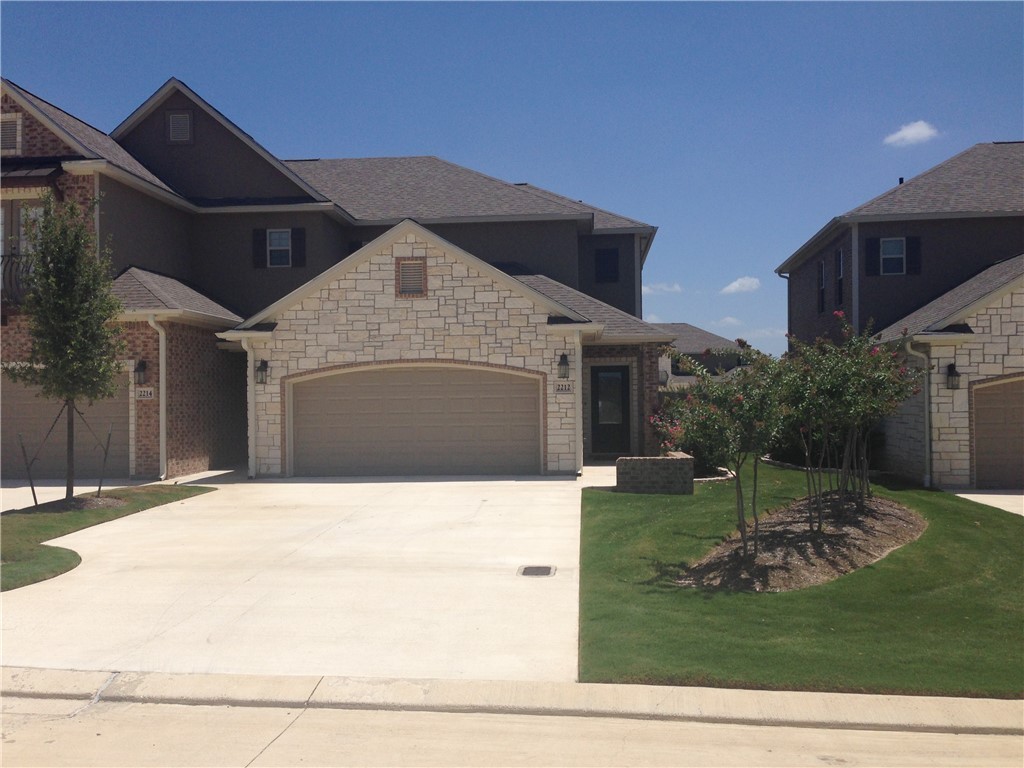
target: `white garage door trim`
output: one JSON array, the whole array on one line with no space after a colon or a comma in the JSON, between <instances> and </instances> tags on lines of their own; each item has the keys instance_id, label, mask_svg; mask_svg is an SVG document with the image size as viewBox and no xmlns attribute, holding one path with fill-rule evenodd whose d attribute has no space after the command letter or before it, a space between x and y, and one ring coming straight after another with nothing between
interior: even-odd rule
<instances>
[{"instance_id":1,"label":"white garage door trim","mask_svg":"<svg viewBox=\"0 0 1024 768\"><path fill-rule=\"evenodd\" d=\"M389 369L424 370L437 370L441 369L486 372L519 377L534 381L537 388L538 434L537 454L538 460L536 474L544 474L546 462L546 435L547 405L545 375L540 372L491 364L456 361L381 361L372 363L343 364L307 372L292 374L283 379L285 407L283 417L285 421L283 432L286 444L282 446L287 476L295 476L296 439L295 434L295 386L315 379Z\"/></svg>"}]
</instances>

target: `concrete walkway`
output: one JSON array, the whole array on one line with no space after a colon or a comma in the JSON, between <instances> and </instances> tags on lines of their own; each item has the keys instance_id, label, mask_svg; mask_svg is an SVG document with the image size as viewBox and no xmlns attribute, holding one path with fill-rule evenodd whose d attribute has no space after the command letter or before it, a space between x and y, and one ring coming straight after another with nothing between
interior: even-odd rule
<instances>
[{"instance_id":1,"label":"concrete walkway","mask_svg":"<svg viewBox=\"0 0 1024 768\"><path fill-rule=\"evenodd\" d=\"M653 719L741 725L1024 736L1024 701L956 698L720 689L713 688L514 681L466 681L423 679L384 679L322 676L264 676L56 670L4 667L1 688L3 697L42 699L54 698L90 701L303 709L347 709Z\"/></svg>"},{"instance_id":2,"label":"concrete walkway","mask_svg":"<svg viewBox=\"0 0 1024 768\"><path fill-rule=\"evenodd\" d=\"M974 491L954 492L958 497L997 508L1019 515L1024 516L1024 492L1007 490L993 490L991 491Z\"/></svg>"}]
</instances>

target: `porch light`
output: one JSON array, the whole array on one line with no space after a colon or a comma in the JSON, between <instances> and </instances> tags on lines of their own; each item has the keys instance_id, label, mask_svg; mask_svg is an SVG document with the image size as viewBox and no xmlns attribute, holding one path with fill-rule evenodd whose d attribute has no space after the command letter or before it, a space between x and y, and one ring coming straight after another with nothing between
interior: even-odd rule
<instances>
[{"instance_id":1,"label":"porch light","mask_svg":"<svg viewBox=\"0 0 1024 768\"><path fill-rule=\"evenodd\" d=\"M569 371L569 361L566 353L562 353L558 362L558 379L568 379L570 374Z\"/></svg>"},{"instance_id":2,"label":"porch light","mask_svg":"<svg viewBox=\"0 0 1024 768\"><path fill-rule=\"evenodd\" d=\"M947 379L947 388L956 390L960 388L960 383L961 375L956 368L955 362L951 362L947 367L946 373Z\"/></svg>"},{"instance_id":3,"label":"porch light","mask_svg":"<svg viewBox=\"0 0 1024 768\"><path fill-rule=\"evenodd\" d=\"M266 384L267 382L269 367L268 361L262 359L256 367L255 370L255 382L259 384Z\"/></svg>"},{"instance_id":4,"label":"porch light","mask_svg":"<svg viewBox=\"0 0 1024 768\"><path fill-rule=\"evenodd\" d=\"M145 384L146 380L146 376L147 364L145 360L140 360L136 362L133 372L133 380L135 385L140 386Z\"/></svg>"}]
</instances>

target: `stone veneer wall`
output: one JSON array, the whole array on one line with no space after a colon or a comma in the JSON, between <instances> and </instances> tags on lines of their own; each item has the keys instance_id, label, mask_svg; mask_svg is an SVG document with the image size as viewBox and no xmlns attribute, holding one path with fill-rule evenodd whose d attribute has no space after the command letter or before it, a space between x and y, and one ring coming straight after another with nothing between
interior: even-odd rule
<instances>
[{"instance_id":1,"label":"stone veneer wall","mask_svg":"<svg viewBox=\"0 0 1024 768\"><path fill-rule=\"evenodd\" d=\"M931 482L938 487L957 488L970 487L975 484L973 461L973 423L971 405L971 391L974 386L993 379L1024 373L1024 291L1019 290L1007 294L985 309L965 320L975 333L971 340L955 344L933 344L930 349L931 370L922 385L930 387L932 456ZM890 420L886 427L887 442L912 440L915 436L900 434L901 423ZM953 361L961 375L960 389L950 391L946 382L946 367Z\"/></svg>"},{"instance_id":2,"label":"stone veneer wall","mask_svg":"<svg viewBox=\"0 0 1024 768\"><path fill-rule=\"evenodd\" d=\"M622 457L616 460L616 491L629 493L655 494L692 495L694 491L694 458L682 452L672 452L668 456L654 457Z\"/></svg>"},{"instance_id":3,"label":"stone veneer wall","mask_svg":"<svg viewBox=\"0 0 1024 768\"><path fill-rule=\"evenodd\" d=\"M431 361L484 365L540 374L544 383L546 413L542 411L543 465L548 473L576 472L576 393L555 393L558 357L565 351L574 366L571 338L548 333L548 311L413 233L382 249L294 307L280 313L270 339L253 339L254 359L268 359L271 375L266 385L255 385L256 471L261 476L287 473L285 405L288 383L305 374L380 363ZM429 289L425 298L400 298L395 295L395 258L426 257Z\"/></svg>"}]
</instances>

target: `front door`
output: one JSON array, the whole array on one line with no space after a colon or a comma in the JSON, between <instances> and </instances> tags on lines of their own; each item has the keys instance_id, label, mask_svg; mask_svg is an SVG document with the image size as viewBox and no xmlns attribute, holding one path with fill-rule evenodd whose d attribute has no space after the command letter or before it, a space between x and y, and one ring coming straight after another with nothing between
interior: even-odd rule
<instances>
[{"instance_id":1,"label":"front door","mask_svg":"<svg viewBox=\"0 0 1024 768\"><path fill-rule=\"evenodd\" d=\"M613 455L625 455L630 453L630 383L628 366L594 366L591 370L591 408L592 454Z\"/></svg>"}]
</instances>

